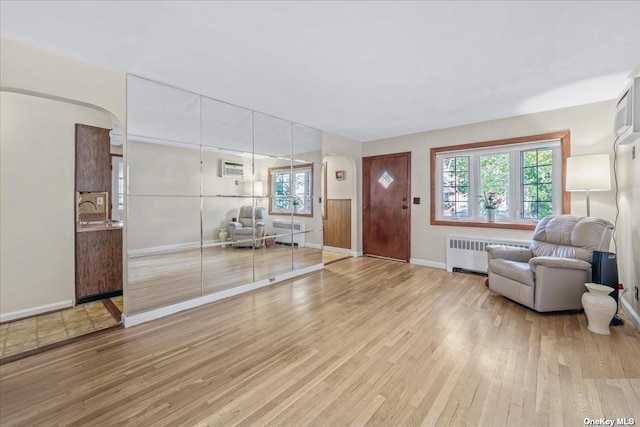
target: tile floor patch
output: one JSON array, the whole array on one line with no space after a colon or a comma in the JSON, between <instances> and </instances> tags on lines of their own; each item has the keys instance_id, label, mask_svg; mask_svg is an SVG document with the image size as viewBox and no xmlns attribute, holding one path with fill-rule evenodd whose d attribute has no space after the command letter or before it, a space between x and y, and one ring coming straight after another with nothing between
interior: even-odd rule
<instances>
[{"instance_id":1,"label":"tile floor patch","mask_svg":"<svg viewBox=\"0 0 640 427\"><path fill-rule=\"evenodd\" d=\"M117 325L121 322L113 317L101 301L95 301L60 311L31 318L14 321L0 325L0 358L8 357L48 345ZM121 296L110 299L122 311L123 302Z\"/></svg>"}]
</instances>

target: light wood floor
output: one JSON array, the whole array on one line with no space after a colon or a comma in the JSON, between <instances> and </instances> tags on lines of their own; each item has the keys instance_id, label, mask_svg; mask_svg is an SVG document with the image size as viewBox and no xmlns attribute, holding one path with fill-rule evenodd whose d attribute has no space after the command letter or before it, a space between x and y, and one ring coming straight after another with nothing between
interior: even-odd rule
<instances>
[{"instance_id":1,"label":"light wood floor","mask_svg":"<svg viewBox=\"0 0 640 427\"><path fill-rule=\"evenodd\" d=\"M541 315L490 292L483 284L485 278L372 258L349 258L305 276L145 324L90 339L0 367L0 425L319 425L394 425L581 426L585 418L640 417L640 333L629 325L613 328L611 337L589 333L584 313Z\"/></svg>"},{"instance_id":2,"label":"light wood floor","mask_svg":"<svg viewBox=\"0 0 640 427\"><path fill-rule=\"evenodd\" d=\"M279 244L269 248L262 247L257 249L236 247L229 245L192 249L134 257L130 258L128 268L127 315L135 314L243 285L314 265L322 263L322 250L308 247L288 246Z\"/></svg>"}]
</instances>

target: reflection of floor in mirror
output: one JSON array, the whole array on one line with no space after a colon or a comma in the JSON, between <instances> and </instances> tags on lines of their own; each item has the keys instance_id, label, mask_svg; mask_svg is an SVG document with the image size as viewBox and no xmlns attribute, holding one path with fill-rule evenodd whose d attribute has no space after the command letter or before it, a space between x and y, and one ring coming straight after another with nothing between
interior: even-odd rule
<instances>
[{"instance_id":1,"label":"reflection of floor in mirror","mask_svg":"<svg viewBox=\"0 0 640 427\"><path fill-rule=\"evenodd\" d=\"M351 255L349 254L334 252L326 250L323 250L323 262L325 265L333 263L351 257Z\"/></svg>"},{"instance_id":2,"label":"reflection of floor in mirror","mask_svg":"<svg viewBox=\"0 0 640 427\"><path fill-rule=\"evenodd\" d=\"M85 303L66 309L18 320L7 322L0 325L0 358L5 362L24 357L77 340L77 338L119 325L122 308L122 296Z\"/></svg>"},{"instance_id":3,"label":"reflection of floor in mirror","mask_svg":"<svg viewBox=\"0 0 640 427\"><path fill-rule=\"evenodd\" d=\"M273 247L252 249L251 247L216 246L203 248L201 254L200 249L192 249L176 252L132 257L129 261L128 314L134 314L153 308L164 306L200 296L222 291L269 278L292 271L292 265L296 270L323 263L322 250L311 248L277 244Z\"/></svg>"}]
</instances>

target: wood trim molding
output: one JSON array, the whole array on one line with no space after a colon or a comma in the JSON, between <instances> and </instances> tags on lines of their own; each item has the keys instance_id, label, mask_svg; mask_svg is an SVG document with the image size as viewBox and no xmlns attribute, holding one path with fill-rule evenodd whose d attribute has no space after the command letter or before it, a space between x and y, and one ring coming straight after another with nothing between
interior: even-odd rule
<instances>
[{"instance_id":1,"label":"wood trim molding","mask_svg":"<svg viewBox=\"0 0 640 427\"><path fill-rule=\"evenodd\" d=\"M322 163L322 219L325 220L327 219L327 182L328 168L328 164L326 161Z\"/></svg>"},{"instance_id":2,"label":"wood trim molding","mask_svg":"<svg viewBox=\"0 0 640 427\"><path fill-rule=\"evenodd\" d=\"M536 223L504 222L487 223L482 221L438 220L436 217L436 205L435 201L436 183L436 155L441 152L449 152L492 147L515 144L532 143L545 140L556 139L560 140L562 160L561 184L562 186L562 214L571 214L571 197L570 193L566 191L566 160L570 155L570 130L556 132L497 140L462 144L449 146L435 147L431 148L430 153L430 225L436 225L491 228L529 230L535 230Z\"/></svg>"}]
</instances>

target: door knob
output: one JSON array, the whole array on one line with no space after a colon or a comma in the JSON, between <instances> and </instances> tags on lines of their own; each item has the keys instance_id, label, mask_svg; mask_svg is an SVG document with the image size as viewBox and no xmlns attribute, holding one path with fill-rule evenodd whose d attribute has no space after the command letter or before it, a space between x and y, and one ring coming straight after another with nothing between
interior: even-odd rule
<instances>
[{"instance_id":1,"label":"door knob","mask_svg":"<svg viewBox=\"0 0 640 427\"><path fill-rule=\"evenodd\" d=\"M402 208L403 209L408 209L408 206L407 205L403 205Z\"/></svg>"}]
</instances>

